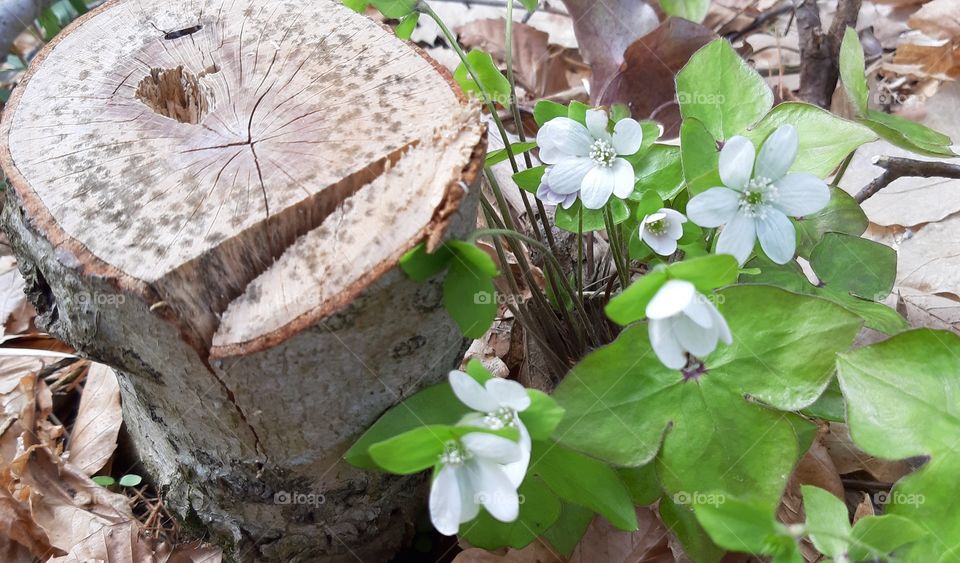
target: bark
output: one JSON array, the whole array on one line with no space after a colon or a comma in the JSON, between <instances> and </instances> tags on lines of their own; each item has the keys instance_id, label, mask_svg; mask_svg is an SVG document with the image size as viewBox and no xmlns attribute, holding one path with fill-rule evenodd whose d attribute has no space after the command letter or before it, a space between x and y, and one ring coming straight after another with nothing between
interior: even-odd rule
<instances>
[{"instance_id":1,"label":"bark","mask_svg":"<svg viewBox=\"0 0 960 563\"><path fill-rule=\"evenodd\" d=\"M856 25L862 0L839 0L836 12L829 30L823 31L817 0L801 0L796 9L796 17L800 38L801 60L800 84L799 97L804 100L830 110L833 95L839 79L839 54L845 29Z\"/></svg>"},{"instance_id":2,"label":"bark","mask_svg":"<svg viewBox=\"0 0 960 563\"><path fill-rule=\"evenodd\" d=\"M0 124L0 161L10 181L2 220L20 262L41 326L89 356L114 367L120 375L125 424L148 472L186 523L225 546L231 559L248 561L373 561L387 559L412 529L412 513L423 505L422 479L367 473L345 465L341 454L386 409L457 366L466 344L440 303L440 279L424 285L409 281L396 266L398 258L424 239L432 246L473 228L485 135L475 108L438 66L387 30L329 0L254 1L232 7L218 0L155 3L148 0L115 0L89 14L44 49L14 93Z\"/></svg>"}]
</instances>

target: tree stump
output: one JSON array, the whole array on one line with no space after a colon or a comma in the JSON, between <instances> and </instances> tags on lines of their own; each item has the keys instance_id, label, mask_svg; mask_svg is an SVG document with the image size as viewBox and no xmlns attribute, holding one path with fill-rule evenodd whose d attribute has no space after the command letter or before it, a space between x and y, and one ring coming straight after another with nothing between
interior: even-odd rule
<instances>
[{"instance_id":1,"label":"tree stump","mask_svg":"<svg viewBox=\"0 0 960 563\"><path fill-rule=\"evenodd\" d=\"M354 470L340 460L344 451L387 407L445 375L461 359L466 343L441 306L439 283L419 284L407 280L396 266L399 257L424 239L431 246L473 228L485 136L475 105L468 102L446 71L384 27L329 0L112 0L79 20L44 48L11 98L0 125L0 160L9 180L2 220L19 258L42 327L120 373L126 427L148 471L178 514L225 545L232 559L282 561L386 560L411 529L411 512L422 504L419 479L387 477Z\"/></svg>"}]
</instances>

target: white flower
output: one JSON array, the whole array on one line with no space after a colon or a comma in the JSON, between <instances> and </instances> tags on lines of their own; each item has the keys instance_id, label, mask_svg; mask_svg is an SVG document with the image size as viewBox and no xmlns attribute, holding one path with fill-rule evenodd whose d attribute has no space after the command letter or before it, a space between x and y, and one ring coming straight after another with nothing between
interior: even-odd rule
<instances>
[{"instance_id":1,"label":"white flower","mask_svg":"<svg viewBox=\"0 0 960 563\"><path fill-rule=\"evenodd\" d=\"M663 256L671 256L677 249L677 242L683 235L683 223L687 222L687 218L683 214L671 209L663 208L658 211L644 217L640 224L639 233L642 240L656 253Z\"/></svg>"},{"instance_id":2,"label":"white flower","mask_svg":"<svg viewBox=\"0 0 960 563\"><path fill-rule=\"evenodd\" d=\"M567 194L560 194L552 190L547 183L542 181L536 193L536 197L546 204L551 205L560 205L565 209L569 209L576 200L578 196L578 192Z\"/></svg>"},{"instance_id":3,"label":"white flower","mask_svg":"<svg viewBox=\"0 0 960 563\"><path fill-rule=\"evenodd\" d=\"M732 336L725 320L713 304L704 296L698 292L692 283L682 280L668 280L658 291L646 307L646 314L649 319L649 336L651 344L657 356L664 365L673 369L681 369L687 365L687 353L699 358L709 355L716 347L718 340L731 344Z\"/></svg>"},{"instance_id":4,"label":"white flower","mask_svg":"<svg viewBox=\"0 0 960 563\"><path fill-rule=\"evenodd\" d=\"M504 469L504 464L513 463L522 458L522 451L518 443L506 438L487 433L475 432L464 435L459 441L450 441L440 459L442 465L431 485L429 504L431 520L435 528L444 535L453 535L458 532L460 524L471 520L477 516L481 504L495 518L503 522L513 522L519 515L519 499L516 486L511 482Z\"/></svg>"},{"instance_id":5,"label":"white flower","mask_svg":"<svg viewBox=\"0 0 960 563\"><path fill-rule=\"evenodd\" d=\"M449 381L456 396L467 406L482 414L481 416L465 417L465 423L481 426L494 430L498 430L507 427L516 427L519 432L519 444L523 455L519 460L506 465L504 469L516 488L523 482L530 459L531 445L531 437L517 414L528 408L531 402L525 388L518 382L495 377L486 381L485 385L481 385L471 376L461 371L454 370L449 373Z\"/></svg>"},{"instance_id":6,"label":"white flower","mask_svg":"<svg viewBox=\"0 0 960 563\"><path fill-rule=\"evenodd\" d=\"M586 112L586 127L575 120L565 117L557 117L544 124L537 136L541 161L550 165L543 178L553 193L565 196L578 193L584 207L588 209L602 209L612 194L622 199L628 197L634 189L635 177L632 165L620 156L630 156L640 149L643 137L642 129L638 121L628 118L616 122L612 135L607 129L609 120L606 111L593 109Z\"/></svg>"},{"instance_id":7,"label":"white flower","mask_svg":"<svg viewBox=\"0 0 960 563\"><path fill-rule=\"evenodd\" d=\"M809 173L787 173L796 158L799 148L797 130L791 125L783 125L770 135L757 156L754 144L744 137L737 136L728 140L720 153L719 172L725 187L712 188L692 198L687 207L687 215L695 223L703 227L713 228L723 225L716 247L716 252L732 254L742 264L747 260L757 239L766 255L775 263L784 264L793 258L796 246L795 230L788 216L800 217L820 210L828 204L830 197L829 187L819 178Z\"/></svg>"}]
</instances>

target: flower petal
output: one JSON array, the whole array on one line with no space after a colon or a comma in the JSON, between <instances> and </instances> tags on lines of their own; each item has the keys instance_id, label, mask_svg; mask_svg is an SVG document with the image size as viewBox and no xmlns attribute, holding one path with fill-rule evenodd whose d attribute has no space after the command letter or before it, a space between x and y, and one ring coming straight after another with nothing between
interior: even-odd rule
<instances>
[{"instance_id":1,"label":"flower petal","mask_svg":"<svg viewBox=\"0 0 960 563\"><path fill-rule=\"evenodd\" d=\"M616 175L611 167L595 166L585 175L580 190L580 198L584 207L588 209L601 209L608 201L613 192L616 181Z\"/></svg>"},{"instance_id":2,"label":"flower petal","mask_svg":"<svg viewBox=\"0 0 960 563\"><path fill-rule=\"evenodd\" d=\"M758 217L756 223L757 233L762 249L771 260L778 264L785 264L793 258L796 248L796 233L793 225L786 215L775 209L770 208L764 217Z\"/></svg>"},{"instance_id":3,"label":"flower petal","mask_svg":"<svg viewBox=\"0 0 960 563\"><path fill-rule=\"evenodd\" d=\"M687 307L696 294L695 286L687 281L674 279L666 282L657 292L647 305L645 312L650 319L664 319L679 314Z\"/></svg>"},{"instance_id":4,"label":"flower petal","mask_svg":"<svg viewBox=\"0 0 960 563\"><path fill-rule=\"evenodd\" d=\"M472 409L483 412L494 412L498 407L496 400L488 393L486 389L471 376L459 370L452 370L449 374L449 381L454 393L461 402Z\"/></svg>"},{"instance_id":5,"label":"flower petal","mask_svg":"<svg viewBox=\"0 0 960 563\"><path fill-rule=\"evenodd\" d=\"M545 183L541 183L537 190L536 196L539 200L548 205L557 205L561 203L566 199L566 195L556 193Z\"/></svg>"},{"instance_id":6,"label":"flower petal","mask_svg":"<svg viewBox=\"0 0 960 563\"><path fill-rule=\"evenodd\" d=\"M636 181L633 166L626 160L622 158L616 158L613 162L612 168L614 175L614 195L619 198L624 199L628 197L633 193Z\"/></svg>"},{"instance_id":7,"label":"flower petal","mask_svg":"<svg viewBox=\"0 0 960 563\"><path fill-rule=\"evenodd\" d=\"M786 215L799 217L811 214L821 210L828 204L831 196L829 188L825 182L815 175L807 173L792 173L785 176L776 182L777 192L776 198L772 203Z\"/></svg>"},{"instance_id":8,"label":"flower petal","mask_svg":"<svg viewBox=\"0 0 960 563\"><path fill-rule=\"evenodd\" d=\"M672 319L674 333L681 346L693 355L699 358L703 358L709 355L715 349L718 338L718 331L716 327L706 328L700 326L687 316L679 316Z\"/></svg>"},{"instance_id":9,"label":"flower petal","mask_svg":"<svg viewBox=\"0 0 960 563\"><path fill-rule=\"evenodd\" d=\"M718 335L719 339L727 344L732 344L733 339L728 325L725 319L715 306L711 303L707 303L709 308L714 322L718 329Z\"/></svg>"},{"instance_id":10,"label":"flower petal","mask_svg":"<svg viewBox=\"0 0 960 563\"><path fill-rule=\"evenodd\" d=\"M725 187L715 187L693 197L688 203L686 211L689 219L699 226L707 228L715 228L732 220L739 208L740 193Z\"/></svg>"},{"instance_id":11,"label":"flower petal","mask_svg":"<svg viewBox=\"0 0 960 563\"><path fill-rule=\"evenodd\" d=\"M704 295L697 293L695 296L683 311L684 315L689 318L695 323L704 328L711 328L713 325L713 319L709 309L710 303Z\"/></svg>"},{"instance_id":12,"label":"flower petal","mask_svg":"<svg viewBox=\"0 0 960 563\"><path fill-rule=\"evenodd\" d=\"M487 459L497 463L503 464L515 462L522 458L522 451L517 442L501 436L484 432L473 432L463 436L460 440L466 449L477 457Z\"/></svg>"},{"instance_id":13,"label":"flower petal","mask_svg":"<svg viewBox=\"0 0 960 563\"><path fill-rule=\"evenodd\" d=\"M782 178L793 164L797 156L799 147L797 130L793 125L785 124L776 129L767 139L760 149L756 165L756 176L766 178L774 181Z\"/></svg>"},{"instance_id":14,"label":"flower petal","mask_svg":"<svg viewBox=\"0 0 960 563\"><path fill-rule=\"evenodd\" d=\"M459 469L445 464L439 471L431 486L429 501L429 506L431 521L433 525L441 534L449 536L457 533L459 529L462 503L460 485L457 474Z\"/></svg>"},{"instance_id":15,"label":"flower petal","mask_svg":"<svg viewBox=\"0 0 960 563\"><path fill-rule=\"evenodd\" d=\"M754 219L739 212L731 221L726 224L720 234L716 247L716 252L720 254L732 254L743 266L753 249L756 239L756 228Z\"/></svg>"},{"instance_id":16,"label":"flower petal","mask_svg":"<svg viewBox=\"0 0 960 563\"><path fill-rule=\"evenodd\" d=\"M531 402L530 398L524 386L515 381L494 377L486 382L485 386L489 394L496 400L499 405L508 407L518 412L522 411L529 407Z\"/></svg>"},{"instance_id":17,"label":"flower petal","mask_svg":"<svg viewBox=\"0 0 960 563\"><path fill-rule=\"evenodd\" d=\"M518 429L520 433L519 444L522 454L522 458L515 462L503 465L503 469L511 483L516 487L520 486L524 479L529 465L531 455L532 441L528 431L518 417L516 423Z\"/></svg>"},{"instance_id":18,"label":"flower petal","mask_svg":"<svg viewBox=\"0 0 960 563\"><path fill-rule=\"evenodd\" d=\"M575 203L579 196L579 192L573 192L575 193L568 194L560 205L565 209L569 209Z\"/></svg>"},{"instance_id":19,"label":"flower petal","mask_svg":"<svg viewBox=\"0 0 960 563\"><path fill-rule=\"evenodd\" d=\"M720 152L719 161L719 174L725 186L736 189L743 189L752 176L756 149L750 140L742 136L735 136L727 141Z\"/></svg>"},{"instance_id":20,"label":"flower petal","mask_svg":"<svg viewBox=\"0 0 960 563\"><path fill-rule=\"evenodd\" d=\"M564 195L574 193L580 190L585 176L597 165L594 161L586 157L568 158L549 168L544 176L544 180L548 184L553 192Z\"/></svg>"},{"instance_id":21,"label":"flower petal","mask_svg":"<svg viewBox=\"0 0 960 563\"><path fill-rule=\"evenodd\" d=\"M539 157L541 161L547 164L554 164L571 157L579 156L584 157L588 155L594 140L586 128L581 123L566 117L557 117L547 122L539 131L537 137L537 143L540 148Z\"/></svg>"},{"instance_id":22,"label":"flower petal","mask_svg":"<svg viewBox=\"0 0 960 563\"><path fill-rule=\"evenodd\" d=\"M609 121L608 115L605 111L597 109L591 109L586 111L586 127L590 134L596 139L611 142L611 136L607 129Z\"/></svg>"},{"instance_id":23,"label":"flower petal","mask_svg":"<svg viewBox=\"0 0 960 563\"><path fill-rule=\"evenodd\" d=\"M663 256L670 256L676 252L677 246L676 239L667 234L659 235L655 235L641 226L641 238L656 254Z\"/></svg>"},{"instance_id":24,"label":"flower petal","mask_svg":"<svg viewBox=\"0 0 960 563\"><path fill-rule=\"evenodd\" d=\"M686 365L687 361L684 351L677 340L672 333L671 326L672 322L668 319L653 319L649 321L649 336L652 348L660 361L667 367L673 369L681 369Z\"/></svg>"},{"instance_id":25,"label":"flower petal","mask_svg":"<svg viewBox=\"0 0 960 563\"><path fill-rule=\"evenodd\" d=\"M519 515L519 500L516 488L513 485L501 466L495 463L481 459L473 459L464 466L470 474L470 478L475 490L477 501L496 519L502 522L513 522Z\"/></svg>"},{"instance_id":26,"label":"flower petal","mask_svg":"<svg viewBox=\"0 0 960 563\"><path fill-rule=\"evenodd\" d=\"M643 137L643 131L641 125L635 120L631 118L626 118L617 122L614 127L614 131L612 139L612 144L618 155L629 156L638 152L642 145Z\"/></svg>"},{"instance_id":27,"label":"flower petal","mask_svg":"<svg viewBox=\"0 0 960 563\"><path fill-rule=\"evenodd\" d=\"M664 208L659 210L659 212L667 216L667 229L666 234L674 239L680 239L683 234L683 224L687 222L687 217L681 213L669 208Z\"/></svg>"}]
</instances>

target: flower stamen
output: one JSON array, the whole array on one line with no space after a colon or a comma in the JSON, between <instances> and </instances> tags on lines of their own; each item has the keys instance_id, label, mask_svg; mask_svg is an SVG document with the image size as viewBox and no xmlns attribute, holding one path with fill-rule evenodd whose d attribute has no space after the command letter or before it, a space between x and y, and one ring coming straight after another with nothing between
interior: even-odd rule
<instances>
[{"instance_id":1,"label":"flower stamen","mask_svg":"<svg viewBox=\"0 0 960 563\"><path fill-rule=\"evenodd\" d=\"M473 456L458 442L450 440L446 445L444 453L440 455L440 462L446 465L457 466L462 465Z\"/></svg>"},{"instance_id":2,"label":"flower stamen","mask_svg":"<svg viewBox=\"0 0 960 563\"><path fill-rule=\"evenodd\" d=\"M600 166L605 167L611 167L617 157L617 153L609 141L598 139L592 145L588 156Z\"/></svg>"},{"instance_id":3,"label":"flower stamen","mask_svg":"<svg viewBox=\"0 0 960 563\"><path fill-rule=\"evenodd\" d=\"M514 410L508 407L501 407L495 411L489 413L484 417L483 421L486 426L493 430L499 430L507 427L511 427L515 425L516 413Z\"/></svg>"}]
</instances>

